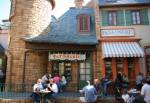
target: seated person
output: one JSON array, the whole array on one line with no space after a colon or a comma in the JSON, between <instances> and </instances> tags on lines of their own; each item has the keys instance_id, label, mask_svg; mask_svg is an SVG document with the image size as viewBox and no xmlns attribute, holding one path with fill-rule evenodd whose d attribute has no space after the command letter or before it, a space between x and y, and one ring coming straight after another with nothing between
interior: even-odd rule
<instances>
[{"instance_id":1,"label":"seated person","mask_svg":"<svg viewBox=\"0 0 150 103\"><path fill-rule=\"evenodd\" d=\"M61 88L61 79L59 75L60 74L55 74L53 78L54 82L57 84L59 91Z\"/></svg>"},{"instance_id":2,"label":"seated person","mask_svg":"<svg viewBox=\"0 0 150 103\"><path fill-rule=\"evenodd\" d=\"M84 97L80 97L80 101L83 102L91 103L95 103L97 99L97 95L95 94L97 94L96 90L93 85L90 85L90 81L87 81L87 85L81 90L79 91L82 93L84 93Z\"/></svg>"},{"instance_id":3,"label":"seated person","mask_svg":"<svg viewBox=\"0 0 150 103\"><path fill-rule=\"evenodd\" d=\"M130 98L129 94L128 94L126 89L123 90L122 99L123 99L125 103L129 103Z\"/></svg>"},{"instance_id":4,"label":"seated person","mask_svg":"<svg viewBox=\"0 0 150 103\"><path fill-rule=\"evenodd\" d=\"M35 83L33 87L33 91L31 95L31 96L33 100L33 102L39 103L40 101L40 96L38 92L42 90L43 90L43 86L41 82L43 81L40 79L38 79L36 85Z\"/></svg>"},{"instance_id":5,"label":"seated person","mask_svg":"<svg viewBox=\"0 0 150 103\"><path fill-rule=\"evenodd\" d=\"M46 95L44 96L46 97L44 97L46 101L52 100L50 101L53 102L54 102L54 98L57 96L58 92L58 87L54 80L55 79L49 79L49 85L48 83L47 88L50 92L51 90L51 93Z\"/></svg>"},{"instance_id":6,"label":"seated person","mask_svg":"<svg viewBox=\"0 0 150 103\"><path fill-rule=\"evenodd\" d=\"M51 74L47 73L43 76L42 77L42 83L45 84L49 83L49 79L52 77Z\"/></svg>"}]
</instances>

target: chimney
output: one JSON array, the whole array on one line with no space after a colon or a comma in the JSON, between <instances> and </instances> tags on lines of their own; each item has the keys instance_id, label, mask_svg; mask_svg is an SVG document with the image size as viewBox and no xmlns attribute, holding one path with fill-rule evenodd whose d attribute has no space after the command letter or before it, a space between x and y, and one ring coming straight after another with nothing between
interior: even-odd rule
<instances>
[{"instance_id":1,"label":"chimney","mask_svg":"<svg viewBox=\"0 0 150 103\"><path fill-rule=\"evenodd\" d=\"M75 7L78 8L82 8L83 5L82 5L84 1L85 0L75 0L74 3L75 3Z\"/></svg>"}]
</instances>

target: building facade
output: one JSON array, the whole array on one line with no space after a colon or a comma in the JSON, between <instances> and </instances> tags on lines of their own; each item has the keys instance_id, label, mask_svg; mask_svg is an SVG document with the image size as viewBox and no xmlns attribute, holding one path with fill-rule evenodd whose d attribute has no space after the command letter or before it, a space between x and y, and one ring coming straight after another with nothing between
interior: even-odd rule
<instances>
[{"instance_id":1,"label":"building facade","mask_svg":"<svg viewBox=\"0 0 150 103\"><path fill-rule=\"evenodd\" d=\"M75 0L75 5L77 6L71 8L63 15L60 18L56 19L50 15L55 3L53 0L45 0L41 1L37 0L32 0L28 1L24 0L12 0L12 6L10 19L11 23L10 34L10 44L8 48L7 55L7 72L6 83L27 83L31 83L35 82L37 78L41 78L47 72L52 74L52 76L59 75L65 75L68 82L68 86L67 90L74 91L80 89L88 79L92 81L96 78L100 79L104 75L109 75L112 80L115 80L118 71L125 73L129 78L129 79L134 81L137 74L141 71L141 72L145 71L145 62L148 66L149 56L149 28L149 22L150 18L149 13L149 6L150 2L146 0L142 2L136 2L133 0L126 2L118 3L118 0L96 0L93 2L88 3L88 7L82 7L83 0ZM143 52L145 47L145 53Z\"/></svg>"},{"instance_id":2,"label":"building facade","mask_svg":"<svg viewBox=\"0 0 150 103\"><path fill-rule=\"evenodd\" d=\"M109 75L113 80L116 78L116 74L119 70L120 71L126 74L131 81L133 80L134 82L136 75L140 72L146 73L145 72L148 68L145 67L146 60L149 61L148 56L145 56L144 49L145 45L147 45L150 43L149 36L150 31L149 28L150 24L149 26L150 15L149 17L150 1L148 0L138 1L132 0L124 2L123 0L120 1L116 0L95 0L95 8L96 25L96 32L97 36L99 39L99 43L101 47L101 62L100 60L101 66L101 70L102 74ZM150 50L148 49L147 49L147 53ZM147 61L147 67L149 63ZM147 59L144 58L147 57Z\"/></svg>"}]
</instances>

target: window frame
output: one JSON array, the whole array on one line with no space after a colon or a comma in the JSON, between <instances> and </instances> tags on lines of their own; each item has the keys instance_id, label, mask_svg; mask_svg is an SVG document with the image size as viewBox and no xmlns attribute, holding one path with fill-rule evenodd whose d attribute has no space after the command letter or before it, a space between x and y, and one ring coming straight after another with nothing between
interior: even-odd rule
<instances>
[{"instance_id":1,"label":"window frame","mask_svg":"<svg viewBox=\"0 0 150 103\"><path fill-rule=\"evenodd\" d=\"M145 59L146 71L149 72L150 72L149 67L150 67L149 62L150 61L148 61L150 57L150 53L146 51L148 50L146 49L150 49L150 45L144 47L145 55Z\"/></svg>"},{"instance_id":2,"label":"window frame","mask_svg":"<svg viewBox=\"0 0 150 103\"><path fill-rule=\"evenodd\" d=\"M141 11L139 10L131 10L131 17L132 25L138 25L142 25L143 24L142 21ZM139 18L138 16L139 20L140 23L138 23L137 16L136 12L137 13L138 11L139 15ZM133 17L134 19L133 14L134 12L136 14L135 17L135 24L134 23Z\"/></svg>"},{"instance_id":3,"label":"window frame","mask_svg":"<svg viewBox=\"0 0 150 103\"><path fill-rule=\"evenodd\" d=\"M77 28L79 33L89 33L90 31L90 15L85 14L81 14L77 16ZM87 24L81 24L81 18L83 21L83 18L86 18L86 20L87 21L83 22ZM86 27L82 27L81 27L81 25L84 26ZM85 25L87 25L87 29L86 26ZM82 28L82 30L80 29Z\"/></svg>"},{"instance_id":4,"label":"window frame","mask_svg":"<svg viewBox=\"0 0 150 103\"><path fill-rule=\"evenodd\" d=\"M108 24L109 26L117 26L118 25L118 22L117 22L117 11L108 11L108 14L107 15L108 15ZM110 16L109 16L111 14L112 16L111 17L113 16L113 14L115 14L115 19L116 19L115 21L114 20L110 21ZM112 17L111 19L113 19ZM113 21L113 22L112 22Z\"/></svg>"}]
</instances>

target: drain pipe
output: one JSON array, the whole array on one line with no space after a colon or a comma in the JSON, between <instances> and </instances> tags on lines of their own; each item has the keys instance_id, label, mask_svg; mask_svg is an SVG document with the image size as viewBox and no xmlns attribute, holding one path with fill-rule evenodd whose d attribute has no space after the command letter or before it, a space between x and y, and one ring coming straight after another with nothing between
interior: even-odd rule
<instances>
[{"instance_id":1,"label":"drain pipe","mask_svg":"<svg viewBox=\"0 0 150 103\"><path fill-rule=\"evenodd\" d=\"M23 79L22 83L25 83L25 73L26 65L27 53L28 53L32 50L27 50L27 52L26 50L24 54L24 58L23 71Z\"/></svg>"}]
</instances>

